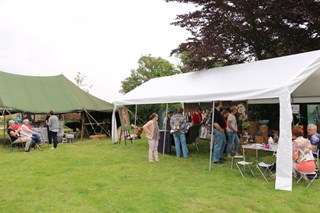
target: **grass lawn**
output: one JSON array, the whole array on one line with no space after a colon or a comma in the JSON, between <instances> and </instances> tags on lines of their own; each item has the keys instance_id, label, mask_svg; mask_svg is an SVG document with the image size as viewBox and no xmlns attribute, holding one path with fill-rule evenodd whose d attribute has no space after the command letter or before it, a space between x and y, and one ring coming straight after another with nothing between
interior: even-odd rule
<instances>
[{"instance_id":1,"label":"grass lawn","mask_svg":"<svg viewBox=\"0 0 320 213\"><path fill-rule=\"evenodd\" d=\"M71 144L59 144L58 150L52 150L45 146L42 152L38 150L26 153L15 150L10 153L5 146L0 149L1 168L0 181L1 189L0 212L141 212L291 212L317 212L320 206L318 199L320 191L320 181L316 180L308 189L304 181L298 184L294 180L292 192L274 190L274 181L267 184L254 168L255 178L246 173L246 180L242 178L236 169L230 170L230 160L222 165L213 165L211 172L208 171L209 151L208 141L200 141L200 152L198 153L193 145L189 146L190 159L177 158L172 154L160 158L160 162L149 163L147 156L148 147L146 139L137 140L134 150L130 142L126 147L123 143L113 145L110 139L101 142L93 141L76 142ZM268 152L259 154L259 160L269 159L270 153ZM254 161L254 153L248 156Z\"/></svg>"}]
</instances>

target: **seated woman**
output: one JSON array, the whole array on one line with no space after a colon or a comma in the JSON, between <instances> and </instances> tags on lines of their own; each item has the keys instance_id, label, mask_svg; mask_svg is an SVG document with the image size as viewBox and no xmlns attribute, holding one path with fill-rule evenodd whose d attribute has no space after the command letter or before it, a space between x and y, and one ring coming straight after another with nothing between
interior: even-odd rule
<instances>
[{"instance_id":1,"label":"seated woman","mask_svg":"<svg viewBox=\"0 0 320 213\"><path fill-rule=\"evenodd\" d=\"M28 119L24 119L22 125L21 124L21 129L20 133L23 137L24 136L32 138L33 143L29 145L33 146L32 147L36 144L42 144L41 141L39 133L36 132L32 130Z\"/></svg>"},{"instance_id":2,"label":"seated woman","mask_svg":"<svg viewBox=\"0 0 320 213\"><path fill-rule=\"evenodd\" d=\"M307 173L308 172L314 172L316 168L313 155L312 152L312 146L309 140L303 137L303 131L302 129L298 127L294 127L292 130L293 144L293 168L298 171Z\"/></svg>"}]
</instances>

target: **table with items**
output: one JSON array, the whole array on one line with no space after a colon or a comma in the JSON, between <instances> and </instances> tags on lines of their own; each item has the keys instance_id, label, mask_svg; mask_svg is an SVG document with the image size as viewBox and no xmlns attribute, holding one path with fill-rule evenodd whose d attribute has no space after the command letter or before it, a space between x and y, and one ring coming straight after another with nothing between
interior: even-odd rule
<instances>
[{"instance_id":1,"label":"table with items","mask_svg":"<svg viewBox=\"0 0 320 213\"><path fill-rule=\"evenodd\" d=\"M245 159L245 154L246 150L250 149L255 150L256 150L256 159L258 159L258 152L259 150L273 152L275 153L277 151L278 145L279 144L275 144L277 143L271 145L269 144L252 143L248 144L246 144L242 145L243 153L244 161Z\"/></svg>"}]
</instances>

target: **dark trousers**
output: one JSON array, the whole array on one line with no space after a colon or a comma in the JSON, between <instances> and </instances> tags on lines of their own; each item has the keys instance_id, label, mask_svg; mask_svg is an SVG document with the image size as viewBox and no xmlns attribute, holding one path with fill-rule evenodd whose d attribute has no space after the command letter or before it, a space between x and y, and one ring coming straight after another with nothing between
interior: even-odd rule
<instances>
[{"instance_id":1,"label":"dark trousers","mask_svg":"<svg viewBox=\"0 0 320 213\"><path fill-rule=\"evenodd\" d=\"M49 127L47 127L48 139L48 143L51 144L52 144L52 133L49 129Z\"/></svg>"},{"instance_id":2,"label":"dark trousers","mask_svg":"<svg viewBox=\"0 0 320 213\"><path fill-rule=\"evenodd\" d=\"M57 132L55 132L49 131L51 132L51 136L53 140L53 147L56 148L57 148L58 141L57 138Z\"/></svg>"}]
</instances>

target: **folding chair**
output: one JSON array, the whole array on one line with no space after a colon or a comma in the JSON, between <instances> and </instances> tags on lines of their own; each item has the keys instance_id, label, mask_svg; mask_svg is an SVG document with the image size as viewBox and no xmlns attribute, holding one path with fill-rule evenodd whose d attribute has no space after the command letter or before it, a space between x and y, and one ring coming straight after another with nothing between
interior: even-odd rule
<instances>
[{"instance_id":1,"label":"folding chair","mask_svg":"<svg viewBox=\"0 0 320 213\"><path fill-rule=\"evenodd\" d=\"M269 164L263 162L261 162L257 164L256 167L264 178L266 182L269 182L265 175L265 174L267 171L271 174L272 178L274 175L272 171L271 172L271 167L275 165L273 164L275 163ZM263 171L261 169L262 167Z\"/></svg>"},{"instance_id":2,"label":"folding chair","mask_svg":"<svg viewBox=\"0 0 320 213\"><path fill-rule=\"evenodd\" d=\"M300 177L297 182L298 183L303 178L308 182L310 183L306 186L309 187L311 185L314 180L318 177L317 169L316 158L314 164L315 162L316 167L315 171L311 172L302 172L298 170L296 170L300 175ZM305 154L303 150L299 149L299 151L303 156L302 160L307 158L308 157L307 154ZM310 150L308 154L312 155L313 157L313 154L311 150Z\"/></svg>"},{"instance_id":3,"label":"folding chair","mask_svg":"<svg viewBox=\"0 0 320 213\"><path fill-rule=\"evenodd\" d=\"M232 156L231 161L231 169L233 169L233 167L235 160L240 159L242 159L243 161L244 157L245 156L241 156L239 155L237 156Z\"/></svg>"},{"instance_id":4,"label":"folding chair","mask_svg":"<svg viewBox=\"0 0 320 213\"><path fill-rule=\"evenodd\" d=\"M297 182L298 184L303 177L307 182L309 182L307 186L307 188L309 187L318 176L319 175L315 172L317 171L311 172L307 172L309 173L298 171L299 175L300 173L300 177ZM312 178L310 179L309 177L311 176Z\"/></svg>"},{"instance_id":5,"label":"folding chair","mask_svg":"<svg viewBox=\"0 0 320 213\"><path fill-rule=\"evenodd\" d=\"M236 163L236 165L242 177L245 178L243 174L244 173L246 166L254 177L254 174L251 168L251 166L253 163L254 162L240 161ZM243 166L243 172L242 171L240 167L241 166Z\"/></svg>"},{"instance_id":6,"label":"folding chair","mask_svg":"<svg viewBox=\"0 0 320 213\"><path fill-rule=\"evenodd\" d=\"M14 147L18 147L20 151L20 148L24 149L25 145L25 142L21 141L21 139L17 138L20 139L13 142L14 141L12 141L10 136L8 136L10 143L8 149L9 147L10 152L12 152Z\"/></svg>"}]
</instances>

